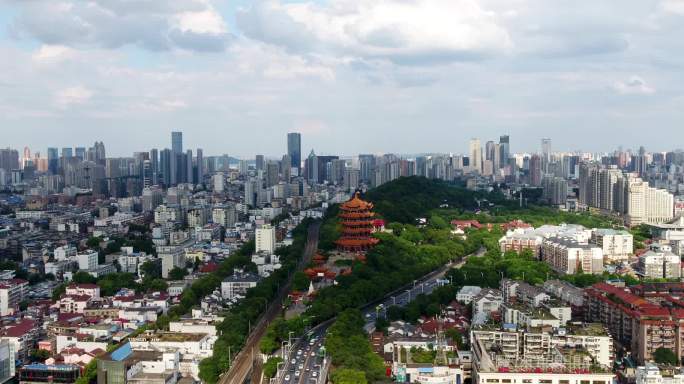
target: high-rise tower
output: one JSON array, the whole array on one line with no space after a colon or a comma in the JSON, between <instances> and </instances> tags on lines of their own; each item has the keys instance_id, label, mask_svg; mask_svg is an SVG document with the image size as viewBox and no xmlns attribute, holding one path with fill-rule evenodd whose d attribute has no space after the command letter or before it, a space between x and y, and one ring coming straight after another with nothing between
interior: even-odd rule
<instances>
[{"instance_id":1,"label":"high-rise tower","mask_svg":"<svg viewBox=\"0 0 684 384\"><path fill-rule=\"evenodd\" d=\"M287 134L287 153L290 157L291 161L291 167L298 169L298 176L301 176L301 134L296 132L292 132Z\"/></svg>"}]
</instances>

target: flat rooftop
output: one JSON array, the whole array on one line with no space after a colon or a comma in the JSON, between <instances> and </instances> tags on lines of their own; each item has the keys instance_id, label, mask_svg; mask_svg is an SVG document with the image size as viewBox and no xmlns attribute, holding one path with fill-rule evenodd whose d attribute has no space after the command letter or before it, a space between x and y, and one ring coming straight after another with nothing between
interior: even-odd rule
<instances>
[{"instance_id":1,"label":"flat rooftop","mask_svg":"<svg viewBox=\"0 0 684 384\"><path fill-rule=\"evenodd\" d=\"M143 334L131 339L131 341L161 342L196 342L200 341L205 338L208 334L200 333L187 333L165 332L157 332L159 333Z\"/></svg>"}]
</instances>

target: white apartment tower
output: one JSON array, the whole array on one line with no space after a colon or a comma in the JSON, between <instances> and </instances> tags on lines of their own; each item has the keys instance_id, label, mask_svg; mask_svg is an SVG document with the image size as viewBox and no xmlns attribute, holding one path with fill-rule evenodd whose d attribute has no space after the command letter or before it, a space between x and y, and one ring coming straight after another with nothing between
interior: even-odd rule
<instances>
[{"instance_id":1,"label":"white apartment tower","mask_svg":"<svg viewBox=\"0 0 684 384\"><path fill-rule=\"evenodd\" d=\"M276 238L275 228L270 225L262 225L261 227L256 229L255 239L256 247L255 252L266 252L270 254L273 254L275 250Z\"/></svg>"}]
</instances>

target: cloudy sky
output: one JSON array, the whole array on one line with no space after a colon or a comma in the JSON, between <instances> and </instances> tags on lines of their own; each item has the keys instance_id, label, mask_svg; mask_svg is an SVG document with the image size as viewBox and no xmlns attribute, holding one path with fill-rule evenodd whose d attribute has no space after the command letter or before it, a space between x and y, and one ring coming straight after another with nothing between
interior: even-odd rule
<instances>
[{"instance_id":1,"label":"cloudy sky","mask_svg":"<svg viewBox=\"0 0 684 384\"><path fill-rule=\"evenodd\" d=\"M665 150L682 146L684 135L684 0L332 0L310 1L260 0L0 0L0 146L29 147L44 152L47 146L77 146L104 139L110 154L123 155L137 151L170 146L170 130L184 130L186 148L203 147L208 154L226 153L245 157L258 152L277 156L285 151L285 133L300 130L305 152L355 154L361 152L464 152L469 138L497 139L500 134L510 134L512 151L538 151L541 136L553 138L554 149L611 150L621 146Z\"/></svg>"}]
</instances>

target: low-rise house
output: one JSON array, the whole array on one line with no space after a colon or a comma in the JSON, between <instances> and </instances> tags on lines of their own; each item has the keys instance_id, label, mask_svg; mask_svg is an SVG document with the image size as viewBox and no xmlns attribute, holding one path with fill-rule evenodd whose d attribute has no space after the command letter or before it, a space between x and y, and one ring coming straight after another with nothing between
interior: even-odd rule
<instances>
[{"instance_id":1,"label":"low-rise house","mask_svg":"<svg viewBox=\"0 0 684 384\"><path fill-rule=\"evenodd\" d=\"M29 352L37 341L39 336L38 332L39 330L36 321L25 318L4 326L0 331L0 340L6 340L10 343L15 356L15 360L24 361L28 359Z\"/></svg>"},{"instance_id":2,"label":"low-rise house","mask_svg":"<svg viewBox=\"0 0 684 384\"><path fill-rule=\"evenodd\" d=\"M100 297L100 288L98 285L94 284L81 283L81 284L72 283L67 286L65 292L66 295L86 295L92 297L90 298L99 299Z\"/></svg>"},{"instance_id":3,"label":"low-rise house","mask_svg":"<svg viewBox=\"0 0 684 384\"><path fill-rule=\"evenodd\" d=\"M503 298L500 290L486 288L481 290L481 292L473 298L472 304L473 312L473 323L477 323L484 322L493 312L499 312L503 302Z\"/></svg>"},{"instance_id":4,"label":"low-rise house","mask_svg":"<svg viewBox=\"0 0 684 384\"><path fill-rule=\"evenodd\" d=\"M84 313L86 307L90 305L93 300L92 296L86 295L66 295L59 299L57 303L60 312L65 313Z\"/></svg>"},{"instance_id":5,"label":"low-rise house","mask_svg":"<svg viewBox=\"0 0 684 384\"><path fill-rule=\"evenodd\" d=\"M456 296L456 300L465 304L469 304L480 292L483 288L476 286L463 286L458 292Z\"/></svg>"},{"instance_id":6,"label":"low-rise house","mask_svg":"<svg viewBox=\"0 0 684 384\"><path fill-rule=\"evenodd\" d=\"M543 288L546 292L571 305L578 308L582 307L584 303L584 291L568 282L561 280L556 279L544 281Z\"/></svg>"}]
</instances>

